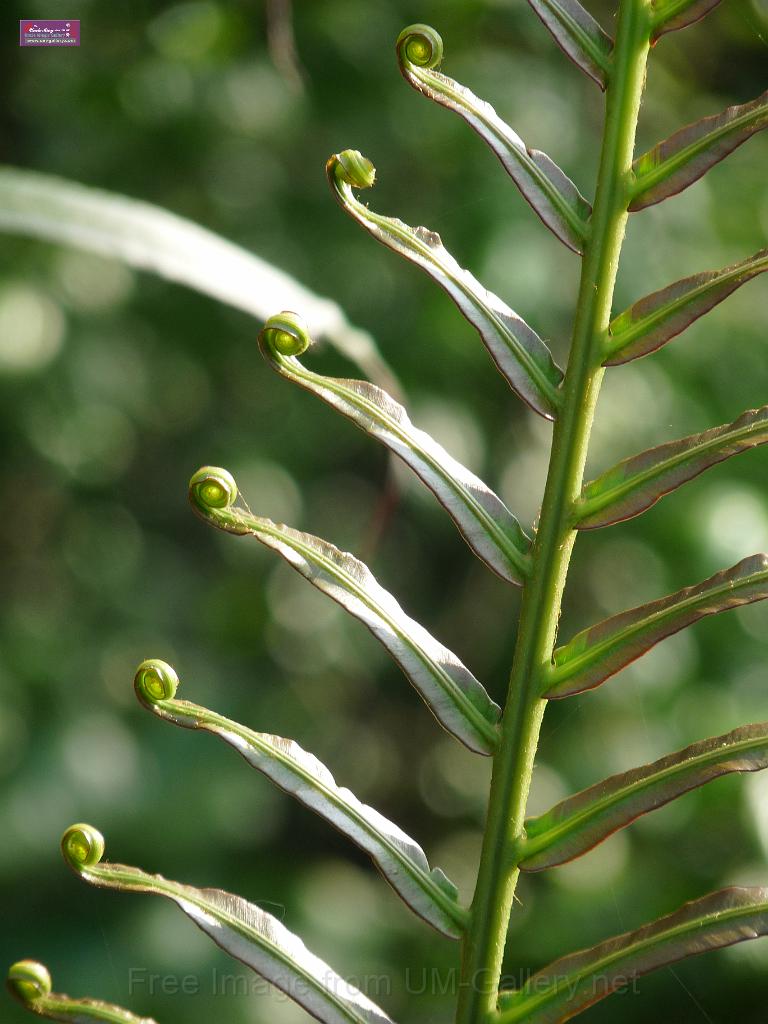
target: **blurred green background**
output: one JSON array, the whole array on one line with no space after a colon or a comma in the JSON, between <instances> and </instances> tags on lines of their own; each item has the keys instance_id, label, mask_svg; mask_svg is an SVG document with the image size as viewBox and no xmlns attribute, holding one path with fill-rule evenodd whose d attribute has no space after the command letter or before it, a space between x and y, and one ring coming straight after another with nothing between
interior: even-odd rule
<instances>
[{"instance_id":1,"label":"blurred green background","mask_svg":"<svg viewBox=\"0 0 768 1024\"><path fill-rule=\"evenodd\" d=\"M0 964L31 956L47 962L59 990L113 1000L161 1021L291 1024L307 1018L283 998L264 994L174 908L159 901L91 890L65 870L58 837L73 820L90 821L105 832L109 857L194 884L221 886L270 908L316 952L408 1024L450 1020L458 949L412 917L354 847L252 772L222 743L164 725L138 707L131 688L135 665L149 655L171 660L183 678L183 695L263 731L290 736L326 761L340 781L410 831L469 897L474 882L489 766L441 732L370 634L255 543L214 532L191 516L186 480L204 462L230 467L252 508L364 555L381 580L503 700L520 596L477 564L425 489L398 472L401 501L380 531L386 455L345 420L273 375L257 354L255 321L199 295L105 259L5 235L0 240L0 395L3 597L0 631ZM298 0L293 16L304 90L270 59L263 5L234 0L177 3L13 0L2 5L0 160L149 200L213 228L340 302L355 323L372 331L404 384L413 418L495 487L526 524L534 520L542 491L551 429L516 402L468 326L430 280L376 244L336 208L324 180L324 159L342 147L358 147L378 165L373 207L440 231L452 252L533 324L565 360L579 263L541 226L482 143L456 118L415 94L399 78L392 45L401 27L416 20L434 23L446 41L446 71L493 102L526 141L552 155L591 197L603 103L599 90L568 63L523 0ZM510 977L730 883L768 884L768 778L724 779L641 821L573 865L522 880L506 953ZM577 788L711 734L767 717L768 608L754 605L670 639L600 691L550 707L531 795L536 811ZM563 637L599 618L703 578L768 544L768 450L720 466L629 524L583 536L577 546L561 629ZM765 281L741 290L658 355L607 374L590 461L591 473L649 445L719 424L768 400ZM676 278L743 258L766 245L768 137L757 137L684 194L632 218L618 284L617 309ZM768 80L767 0L726 0L706 21L661 41L652 55L638 144L643 150L684 123L760 94ZM765 1022L768 946L765 940L675 966L585 1013L584 1021ZM18 49L16 33L19 17L81 18L80 49ZM327 348L311 358L313 367L353 375L356 371ZM0 1018L21 1023L25 1012L4 999ZM237 994L222 995L222 975L241 977ZM616 5L592 6L610 30ZM195 996L167 992L189 975Z\"/></svg>"}]
</instances>

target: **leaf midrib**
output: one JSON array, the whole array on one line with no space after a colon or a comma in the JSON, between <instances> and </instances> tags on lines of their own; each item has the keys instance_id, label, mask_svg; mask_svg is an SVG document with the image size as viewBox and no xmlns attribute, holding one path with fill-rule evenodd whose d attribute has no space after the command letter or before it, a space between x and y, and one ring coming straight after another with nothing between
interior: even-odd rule
<instances>
[{"instance_id":1,"label":"leaf midrib","mask_svg":"<svg viewBox=\"0 0 768 1024\"><path fill-rule=\"evenodd\" d=\"M497 1024L511 1024L526 1017L533 1011L558 997L562 988L572 989L574 984L605 969L618 960L644 952L655 945L662 945L670 943L692 931L700 931L709 924L727 923L733 919L768 911L768 903L754 903L749 907L740 906L729 910L714 911L692 919L663 932L638 941L602 957L583 968L564 978L560 975L553 988L546 992L530 996L523 995L520 1002L501 1012L498 1017Z\"/></svg>"},{"instance_id":2,"label":"leaf midrib","mask_svg":"<svg viewBox=\"0 0 768 1024\"><path fill-rule=\"evenodd\" d=\"M641 314L639 318L632 318L632 308L618 317L627 315L629 322L628 326L617 333L608 335L613 342L607 346L608 358L613 358L636 339L649 334L662 322L709 292L736 281L737 285L748 282L751 278L768 269L768 253L746 261L729 270L717 274L660 306L648 313ZM738 281L741 276L744 280Z\"/></svg>"},{"instance_id":3,"label":"leaf midrib","mask_svg":"<svg viewBox=\"0 0 768 1024\"><path fill-rule=\"evenodd\" d=\"M157 705L170 714L186 719L189 714L200 724L192 725L196 729L203 729L223 739L220 730L233 733L268 757L278 762L293 775L298 776L312 789L319 791L335 807L354 820L363 831L380 843L401 866L419 887L429 891L430 897L462 931L466 923L466 912L438 886L430 875L422 870L408 855L389 839L383 835L356 809L343 801L337 792L328 788L326 784L303 768L299 763L270 743L260 734L204 707L188 702L183 703L173 700L163 700ZM299 794L289 793L297 798Z\"/></svg>"},{"instance_id":4,"label":"leaf midrib","mask_svg":"<svg viewBox=\"0 0 768 1024\"><path fill-rule=\"evenodd\" d=\"M525 347L507 330L494 311L482 301L481 297L466 284L460 277L456 278L444 265L434 251L421 241L413 228L408 225L401 226L397 219L375 213L358 200L349 185L342 186L344 204L354 209L358 220L362 222L370 221L383 232L391 231L406 247L415 249L422 258L436 266L469 300L480 307L501 340L506 343L516 359L533 381L540 395L545 397L550 412L556 412L562 403L561 391L547 378L544 370L534 361ZM543 354L551 359L551 355L542 340Z\"/></svg>"},{"instance_id":5,"label":"leaf midrib","mask_svg":"<svg viewBox=\"0 0 768 1024\"><path fill-rule=\"evenodd\" d=\"M551 666L545 675L545 693L565 682L600 660L601 655L624 646L638 634L670 618L674 619L682 612L695 608L698 603L707 603L726 593L733 594L764 580L768 580L768 569L755 572L739 580L727 581L712 588L685 598L668 607L662 608L591 645L578 655L568 658L566 652L573 640L560 649L565 655L564 660ZM719 608L707 615L724 609Z\"/></svg>"},{"instance_id":6,"label":"leaf midrib","mask_svg":"<svg viewBox=\"0 0 768 1024\"><path fill-rule=\"evenodd\" d=\"M717 436L651 465L641 471L623 479L604 491L590 498L577 502L578 523L620 501L628 494L650 481L661 476L687 461L692 460L714 449L729 446L749 437L753 434L768 433L768 422L764 419L729 432L722 433ZM601 477L585 486L584 493L589 487L599 484ZM606 476L615 471L615 467L606 472Z\"/></svg>"},{"instance_id":7,"label":"leaf midrib","mask_svg":"<svg viewBox=\"0 0 768 1024\"><path fill-rule=\"evenodd\" d=\"M369 400L346 388L334 378L325 377L307 369L297 360L290 361L280 357L277 361L281 370L289 377L330 390L339 397L360 409L382 427L395 435L404 446L415 449L420 456L469 509L486 533L491 535L496 545L524 578L530 573L530 557L515 546L511 538L481 504L448 473L443 470L440 464L421 447L416 440ZM526 535L518 523L522 535ZM509 513L516 524L517 519Z\"/></svg>"},{"instance_id":8,"label":"leaf midrib","mask_svg":"<svg viewBox=\"0 0 768 1024\"><path fill-rule=\"evenodd\" d=\"M533 837L530 844L526 841L522 849L521 864L523 867L527 859L550 848L560 840L579 830L592 819L611 809L618 803L657 784L662 785L677 774L681 774L725 760L768 744L768 732L759 737L753 737L707 751L668 766L657 771L645 778L626 783L618 789L598 798L542 831L528 832ZM530 829L535 824L535 818L526 826ZM552 812L547 812L539 821ZM675 795L683 795L687 790Z\"/></svg>"},{"instance_id":9,"label":"leaf midrib","mask_svg":"<svg viewBox=\"0 0 768 1024\"><path fill-rule=\"evenodd\" d=\"M686 164L697 156L699 152L720 141L722 137L766 115L768 111L768 100L760 106L743 113L699 137L681 149L664 158L661 162L638 176L631 196L632 203L642 197L645 193L672 176ZM662 142L635 161L635 168L659 149L666 143Z\"/></svg>"}]
</instances>

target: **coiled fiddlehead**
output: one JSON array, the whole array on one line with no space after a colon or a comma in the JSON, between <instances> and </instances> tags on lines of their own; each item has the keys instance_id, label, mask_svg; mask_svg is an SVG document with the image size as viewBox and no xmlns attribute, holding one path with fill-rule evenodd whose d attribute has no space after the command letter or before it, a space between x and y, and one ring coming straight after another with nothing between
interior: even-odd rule
<instances>
[{"instance_id":1,"label":"coiled fiddlehead","mask_svg":"<svg viewBox=\"0 0 768 1024\"><path fill-rule=\"evenodd\" d=\"M179 685L178 675L168 663L158 659L147 659L140 664L135 675L134 686L137 695L142 703L148 706L153 705L160 701L174 698Z\"/></svg>"},{"instance_id":2,"label":"coiled fiddlehead","mask_svg":"<svg viewBox=\"0 0 768 1024\"><path fill-rule=\"evenodd\" d=\"M359 201L353 190L373 186L376 171L370 161L356 150L345 150L331 156L326 165L327 176L334 196L341 207L378 241L428 274L449 296L469 323L475 328L499 370L510 385L530 407L548 419L554 419L562 402L561 384L563 375L552 359L550 351L536 332L498 296L487 290L469 271L462 267L443 244L440 235L422 226L412 227L397 218L380 215Z\"/></svg>"},{"instance_id":3,"label":"coiled fiddlehead","mask_svg":"<svg viewBox=\"0 0 768 1024\"><path fill-rule=\"evenodd\" d=\"M427 69L436 69L441 64L444 50L442 38L438 32L429 25L417 23L407 27L399 34L396 43L396 48L401 66L408 64Z\"/></svg>"},{"instance_id":4,"label":"coiled fiddlehead","mask_svg":"<svg viewBox=\"0 0 768 1024\"><path fill-rule=\"evenodd\" d=\"M437 70L443 55L443 44L440 36L431 26L416 24L404 29L397 38L396 49L401 72L410 86L432 101L457 114L493 151L524 197L544 223L563 243L577 253L582 253L590 234L591 206L568 176L545 154L527 146L517 133L502 119L488 102L478 97L466 87Z\"/></svg>"},{"instance_id":5,"label":"coiled fiddlehead","mask_svg":"<svg viewBox=\"0 0 768 1024\"><path fill-rule=\"evenodd\" d=\"M103 857L105 845L103 836L99 831L90 825L78 823L69 827L62 836L61 847L64 858L69 865L78 873L85 869L97 865Z\"/></svg>"},{"instance_id":6,"label":"coiled fiddlehead","mask_svg":"<svg viewBox=\"0 0 768 1024\"><path fill-rule=\"evenodd\" d=\"M348 149L330 158L329 165L333 167L334 177L339 185L346 185L358 189L366 189L371 187L375 184L376 176L376 170L371 160L364 156L357 150Z\"/></svg>"},{"instance_id":7,"label":"coiled fiddlehead","mask_svg":"<svg viewBox=\"0 0 768 1024\"><path fill-rule=\"evenodd\" d=\"M231 506L237 498L238 492L235 480L228 471L215 467L205 466L196 472L190 480L190 494L201 509L221 509Z\"/></svg>"},{"instance_id":8,"label":"coiled fiddlehead","mask_svg":"<svg viewBox=\"0 0 768 1024\"><path fill-rule=\"evenodd\" d=\"M15 963L10 967L7 978L7 988L25 1006L51 994L52 989L52 980L49 972L43 964L32 960L23 960Z\"/></svg>"},{"instance_id":9,"label":"coiled fiddlehead","mask_svg":"<svg viewBox=\"0 0 768 1024\"><path fill-rule=\"evenodd\" d=\"M285 357L291 357L303 354L311 345L312 341L307 324L302 317L291 311L285 311L269 317L259 335L260 342Z\"/></svg>"},{"instance_id":10,"label":"coiled fiddlehead","mask_svg":"<svg viewBox=\"0 0 768 1024\"><path fill-rule=\"evenodd\" d=\"M156 1024L153 1020L136 1016L118 1006L91 999L74 999L64 994L52 992L52 981L49 971L43 964L33 960L23 960L15 963L10 967L7 978L7 989L30 1012L47 1019L74 1024L92 1024L99 1021L108 1024Z\"/></svg>"},{"instance_id":11,"label":"coiled fiddlehead","mask_svg":"<svg viewBox=\"0 0 768 1024\"><path fill-rule=\"evenodd\" d=\"M218 526L234 534L244 534L250 532L246 527L242 527L239 510L233 506L238 497L238 488L233 476L226 470L219 467L204 466L194 473L189 483L189 498L194 512L203 520L214 523Z\"/></svg>"}]
</instances>

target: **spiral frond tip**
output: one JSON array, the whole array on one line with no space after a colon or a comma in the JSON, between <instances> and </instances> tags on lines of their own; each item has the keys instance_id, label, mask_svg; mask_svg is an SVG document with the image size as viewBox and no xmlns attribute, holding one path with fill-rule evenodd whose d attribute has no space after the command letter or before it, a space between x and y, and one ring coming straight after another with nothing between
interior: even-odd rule
<instances>
[{"instance_id":1,"label":"spiral frond tip","mask_svg":"<svg viewBox=\"0 0 768 1024\"><path fill-rule=\"evenodd\" d=\"M103 836L97 829L87 824L77 823L69 827L62 836L61 845L62 852L67 863L77 871L97 865L103 856L105 845Z\"/></svg>"},{"instance_id":2,"label":"spiral frond tip","mask_svg":"<svg viewBox=\"0 0 768 1024\"><path fill-rule=\"evenodd\" d=\"M43 964L33 960L22 960L13 964L9 969L7 980L7 986L11 993L24 1004L33 1003L39 999L50 995L52 988L52 982L49 971Z\"/></svg>"},{"instance_id":3,"label":"spiral frond tip","mask_svg":"<svg viewBox=\"0 0 768 1024\"><path fill-rule=\"evenodd\" d=\"M312 343L311 337L307 323L299 314L291 311L284 311L269 318L265 323L259 337L261 343L283 356L298 356L305 352Z\"/></svg>"},{"instance_id":4,"label":"spiral frond tip","mask_svg":"<svg viewBox=\"0 0 768 1024\"><path fill-rule=\"evenodd\" d=\"M374 164L357 150L346 149L332 157L329 163L333 168L335 176L338 180L354 188L365 189L374 186L376 175L376 170Z\"/></svg>"},{"instance_id":5,"label":"spiral frond tip","mask_svg":"<svg viewBox=\"0 0 768 1024\"><path fill-rule=\"evenodd\" d=\"M238 492L237 486L233 476L225 468L206 466L198 470L192 477L189 484L190 497L202 511L207 511L227 508L235 502Z\"/></svg>"},{"instance_id":6,"label":"spiral frond tip","mask_svg":"<svg viewBox=\"0 0 768 1024\"><path fill-rule=\"evenodd\" d=\"M443 41L438 32L430 26L423 24L414 24L405 28L398 37L396 44L396 48L401 64L410 64L416 67L430 69L438 67L442 60L443 54Z\"/></svg>"},{"instance_id":7,"label":"spiral frond tip","mask_svg":"<svg viewBox=\"0 0 768 1024\"><path fill-rule=\"evenodd\" d=\"M139 665L134 678L134 687L139 698L143 703L154 704L163 700L172 699L175 695L179 685L178 675L171 665L159 659L147 659Z\"/></svg>"}]
</instances>

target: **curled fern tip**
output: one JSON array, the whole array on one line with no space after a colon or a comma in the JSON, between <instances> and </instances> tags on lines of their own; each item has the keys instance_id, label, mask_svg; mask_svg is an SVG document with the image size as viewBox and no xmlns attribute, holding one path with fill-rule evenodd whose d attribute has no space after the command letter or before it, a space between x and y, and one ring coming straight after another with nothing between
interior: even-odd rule
<instances>
[{"instance_id":1,"label":"curled fern tip","mask_svg":"<svg viewBox=\"0 0 768 1024\"><path fill-rule=\"evenodd\" d=\"M308 326L302 317L291 311L284 311L276 315L269 317L258 337L261 343L282 356L297 356L302 354L308 349L312 342Z\"/></svg>"},{"instance_id":2,"label":"curled fern tip","mask_svg":"<svg viewBox=\"0 0 768 1024\"><path fill-rule=\"evenodd\" d=\"M328 164L338 182L348 185L354 188L361 189L372 187L375 181L376 169L372 162L356 150L348 149L331 157Z\"/></svg>"},{"instance_id":3,"label":"curled fern tip","mask_svg":"<svg viewBox=\"0 0 768 1024\"><path fill-rule=\"evenodd\" d=\"M233 476L225 468L206 466L198 470L192 477L189 484L189 494L194 504L203 512L228 508L235 502L238 492L237 486Z\"/></svg>"},{"instance_id":4,"label":"curled fern tip","mask_svg":"<svg viewBox=\"0 0 768 1024\"><path fill-rule=\"evenodd\" d=\"M432 69L438 67L441 62L443 54L443 41L438 32L430 26L423 24L413 24L404 29L397 38L396 48L401 65L410 64L419 67Z\"/></svg>"},{"instance_id":5,"label":"curled fern tip","mask_svg":"<svg viewBox=\"0 0 768 1024\"><path fill-rule=\"evenodd\" d=\"M66 861L76 872L98 864L104 853L105 844L102 834L92 826L85 824L76 824L69 827L62 836L61 845L62 852Z\"/></svg>"},{"instance_id":6,"label":"curled fern tip","mask_svg":"<svg viewBox=\"0 0 768 1024\"><path fill-rule=\"evenodd\" d=\"M154 704L160 701L171 699L175 696L179 683L178 675L170 664L158 659L147 659L140 664L135 675L134 686L138 697L144 704Z\"/></svg>"},{"instance_id":7,"label":"curled fern tip","mask_svg":"<svg viewBox=\"0 0 768 1024\"><path fill-rule=\"evenodd\" d=\"M52 984L50 975L46 967L37 961L29 960L23 960L15 963L9 968L7 979L7 985L10 992L21 1002L25 1004L32 1003L51 994Z\"/></svg>"}]
</instances>

